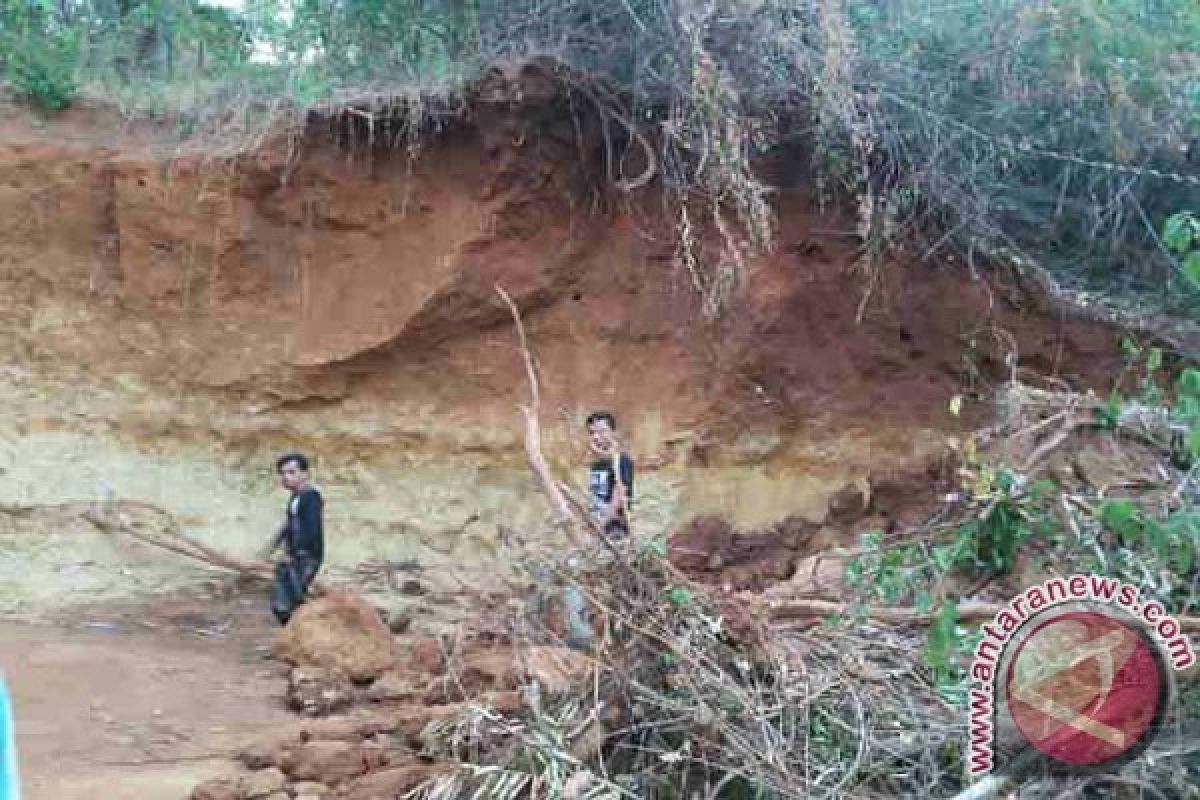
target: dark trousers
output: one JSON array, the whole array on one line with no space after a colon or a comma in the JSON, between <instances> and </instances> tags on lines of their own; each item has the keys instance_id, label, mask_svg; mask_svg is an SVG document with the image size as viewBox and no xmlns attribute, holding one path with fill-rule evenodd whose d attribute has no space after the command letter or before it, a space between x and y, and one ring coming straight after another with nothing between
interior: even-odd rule
<instances>
[{"instance_id":1,"label":"dark trousers","mask_svg":"<svg viewBox=\"0 0 1200 800\"><path fill-rule=\"evenodd\" d=\"M308 588L320 566L320 562L302 555L298 555L276 566L275 577L271 592L271 610L281 625L286 625L295 609L305 601Z\"/></svg>"},{"instance_id":2,"label":"dark trousers","mask_svg":"<svg viewBox=\"0 0 1200 800\"><path fill-rule=\"evenodd\" d=\"M629 536L629 530L627 522L623 517L610 520L604 525L604 532L610 539L621 540Z\"/></svg>"}]
</instances>

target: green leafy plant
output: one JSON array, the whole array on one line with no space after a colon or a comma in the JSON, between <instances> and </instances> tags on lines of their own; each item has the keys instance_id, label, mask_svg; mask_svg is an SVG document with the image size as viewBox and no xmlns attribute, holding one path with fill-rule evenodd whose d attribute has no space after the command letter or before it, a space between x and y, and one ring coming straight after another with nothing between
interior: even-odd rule
<instances>
[{"instance_id":1,"label":"green leafy plant","mask_svg":"<svg viewBox=\"0 0 1200 800\"><path fill-rule=\"evenodd\" d=\"M1181 372L1176 385L1174 403L1171 409L1171 419L1187 431L1185 439L1179 446L1189 465L1200 461L1200 369L1186 368Z\"/></svg>"},{"instance_id":2,"label":"green leafy plant","mask_svg":"<svg viewBox=\"0 0 1200 800\"><path fill-rule=\"evenodd\" d=\"M1162 240L1164 245L1180 258L1180 268L1184 275L1196 285L1200 287L1200 215L1191 211L1182 211L1169 216L1163 225Z\"/></svg>"},{"instance_id":3,"label":"green leafy plant","mask_svg":"<svg viewBox=\"0 0 1200 800\"><path fill-rule=\"evenodd\" d=\"M1189 508L1169 514L1165 519L1157 520L1151 517L1130 500L1114 500L1103 503L1098 509L1099 518L1106 528L1114 534L1121 546L1131 549L1143 548L1178 575L1183 576L1190 574L1196 562L1197 550L1200 546L1200 513Z\"/></svg>"},{"instance_id":4,"label":"green leafy plant","mask_svg":"<svg viewBox=\"0 0 1200 800\"><path fill-rule=\"evenodd\" d=\"M959 672L958 659L961 651L962 637L958 627L958 615L957 604L952 600L947 600L942 606L929 629L927 643L923 653L924 662L932 670L936 682L941 686L957 683Z\"/></svg>"},{"instance_id":5,"label":"green leafy plant","mask_svg":"<svg viewBox=\"0 0 1200 800\"><path fill-rule=\"evenodd\" d=\"M1132 401L1147 407L1164 406L1167 401L1167 395L1159 379L1164 366L1164 352L1159 346L1141 344L1131 336L1121 336L1119 346L1124 358L1124 366L1114 383L1104 405L1096 411L1096 422L1102 429L1115 430L1119 427L1122 410ZM1131 388L1127 386L1131 379L1135 382Z\"/></svg>"},{"instance_id":6,"label":"green leafy plant","mask_svg":"<svg viewBox=\"0 0 1200 800\"><path fill-rule=\"evenodd\" d=\"M686 606L692 601L693 597L692 593L688 588L681 586L676 586L668 590L666 594L667 599L672 603L678 606Z\"/></svg>"},{"instance_id":7,"label":"green leafy plant","mask_svg":"<svg viewBox=\"0 0 1200 800\"><path fill-rule=\"evenodd\" d=\"M1015 567L1019 545L1033 535L1034 508L1046 484L1038 484L1026 493L1015 474L1007 468L993 470L985 468L980 470L979 484L976 489L977 497L988 498L988 504L981 515L959 528L956 538L966 544L970 559L969 565L980 571L989 571L996 574L1007 574Z\"/></svg>"},{"instance_id":8,"label":"green leafy plant","mask_svg":"<svg viewBox=\"0 0 1200 800\"><path fill-rule=\"evenodd\" d=\"M54 14L54 3L0 0L0 60L3 64L8 81L15 90L43 110L58 111L68 107L78 92L76 73L80 34L77 28L64 24L60 16Z\"/></svg>"},{"instance_id":9,"label":"green leafy plant","mask_svg":"<svg viewBox=\"0 0 1200 800\"><path fill-rule=\"evenodd\" d=\"M1042 480L1026 487L1010 469L979 465L969 475L972 501L978 509L974 517L955 528L948 539L934 542L921 540L895 546L886 546L884 534L875 530L861 537L863 554L848 563L845 574L848 585L867 592L868 598L892 603L908 598L922 611L933 606L935 591L948 575L959 571L971 574L1008 574L1014 569L1021 544L1036 534L1049 531L1053 526L1047 507L1056 488L1052 482Z\"/></svg>"},{"instance_id":10,"label":"green leafy plant","mask_svg":"<svg viewBox=\"0 0 1200 800\"><path fill-rule=\"evenodd\" d=\"M1103 429L1115 430L1119 427L1122 410L1132 402L1151 408L1163 408L1177 437L1172 446L1174 461L1184 469L1200 460L1200 369L1190 366L1182 368L1171 393L1167 391L1160 379L1164 366L1164 353L1160 347L1140 344L1127 335L1120 340L1120 347L1125 356L1125 366L1115 383L1104 405L1096 411L1096 424ZM1136 382L1133 393L1127 396L1122 390L1132 377Z\"/></svg>"},{"instance_id":11,"label":"green leafy plant","mask_svg":"<svg viewBox=\"0 0 1200 800\"><path fill-rule=\"evenodd\" d=\"M59 38L48 39L39 44L26 44L10 51L9 67L12 83L16 89L44 111L59 111L69 106L78 92L78 85L74 77L75 64L73 56L74 44L70 35Z\"/></svg>"},{"instance_id":12,"label":"green leafy plant","mask_svg":"<svg viewBox=\"0 0 1200 800\"><path fill-rule=\"evenodd\" d=\"M1011 469L989 465L968 452L963 488L974 511L969 521L955 526L947 537L888 547L883 533L876 531L862 536L863 554L848 563L845 576L848 585L862 593L867 601L878 600L892 604L906 599L924 613L941 604L928 633L922 656L942 697L958 703L963 699L961 682L964 661L974 645L974 638L960 629L956 602L942 588L951 575L1004 575L1014 571L1021 545L1034 536L1051 537L1055 526L1050 510L1056 498L1057 486L1050 481L1023 482Z\"/></svg>"}]
</instances>

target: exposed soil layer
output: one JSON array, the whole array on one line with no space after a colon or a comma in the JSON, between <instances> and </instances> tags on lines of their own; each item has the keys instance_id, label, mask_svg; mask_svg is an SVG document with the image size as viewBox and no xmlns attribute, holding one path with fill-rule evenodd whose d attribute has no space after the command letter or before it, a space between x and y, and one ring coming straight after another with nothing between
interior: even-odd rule
<instances>
[{"instance_id":1,"label":"exposed soil layer","mask_svg":"<svg viewBox=\"0 0 1200 800\"><path fill-rule=\"evenodd\" d=\"M582 419L593 408L611 408L638 466L635 535L673 534L671 557L692 575L737 589L759 589L812 569L814 555L869 528L902 529L928 511L948 479L947 439L990 415L987 386L1023 370L1085 388L1105 389L1121 363L1112 329L1048 315L997 280L976 280L956 266L902 258L884 265L863 308L866 285L848 214L816 208L803 178L803 153L777 152L763 168L774 186L779 235L773 249L748 260L741 291L721 321L705 322L690 276L675 262L675 222L654 186L629 196L600 189L606 158L598 120L574 114L557 84L532 68L493 75L467 102L469 114L421 142L419 158L360 124L313 117L299 136L269 138L250 154L218 156L198 143L175 149L168 132L145 123L119 129L104 110L79 109L37 125L25 113L4 113L0 137L0 404L0 616L70 618L68 629L3 624L3 665L16 693L23 764L32 799L181 797L193 783L229 769L231 752L277 731L291 749L259 759L256 781L328 779L346 797L373 797L412 784L432 768L413 759L421 726L463 699L442 680L437 602L412 599L411 631L396 618L402 667L363 686L306 673L289 678L263 657L271 631L261 596L207 597L113 612L122 593L168 596L212 575L99 532L82 522L79 509L116 498L140 503L186 534L244 556L256 552L278 523L283 504L270 469L276 454L294 448L316 455L317 478L327 496L328 577L346 580L364 563L392 578L411 561L421 591L439 591L451 564L475 588L496 575L507 544L540 537L547 513L525 469L516 405L527 398L524 369L497 284L522 308L538 364L547 455L562 474L583 478ZM301 709L412 705L389 749L343 718L301 738L284 700ZM470 690L510 704L523 666L484 641L460 665ZM946 410L955 394L967 396L961 417Z\"/></svg>"},{"instance_id":2,"label":"exposed soil layer","mask_svg":"<svg viewBox=\"0 0 1200 800\"><path fill-rule=\"evenodd\" d=\"M798 570L813 571L820 563L819 555L837 546L853 542L857 535L871 530L892 534L919 526L957 486L954 460L946 455L903 471L879 474L848 484L830 497L826 518L816 522L795 514L768 525L749 529L735 527L727 517L713 514L698 515L671 537L669 555L673 563L691 576L731 591L759 591L779 582L795 578ZM812 589L837 590L839 576L834 577L832 585Z\"/></svg>"},{"instance_id":3,"label":"exposed soil layer","mask_svg":"<svg viewBox=\"0 0 1200 800\"><path fill-rule=\"evenodd\" d=\"M1016 307L1004 287L973 279L962 268L905 260L885 264L861 321L856 318L866 286L846 214L816 210L804 183L803 153L777 152L763 170L777 189L778 238L773 251L748 261L743 290L723 323L704 323L689 275L674 263L675 227L654 186L629 196L597 190L604 167L603 139L586 113L573 122L560 90L531 67L508 78L498 72L470 100L467 116L423 140L419 157L343 122L313 118L301 137L270 139L253 153L231 158L167 146L170 137L148 125L114 133L100 111L80 110L36 127L15 113L0 130L0 292L0 338L7 361L2 393L15 418L6 431L14 463L48 451L37 436L86 441L96 463L130 457L131 448L183 462L202 452L245 485L285 444L318 453L328 487L360 499L388 488L404 501L385 511L358 502L343 531L384 533L395 524L435 539L477 515L489 530L526 501L514 404L525 397L524 373L495 284L504 286L523 308L540 367L548 453L558 467L579 470L581 416L596 406L617 411L623 439L644 469L642 521L656 531L683 524L676 510L725 512L747 526L798 514L820 523L831 497L851 482L916 468L943 452L945 435L989 412L968 399L962 419L946 413L948 399L1024 369L1103 389L1119 362L1113 331ZM30 481L30 494L46 493L41 477Z\"/></svg>"}]
</instances>

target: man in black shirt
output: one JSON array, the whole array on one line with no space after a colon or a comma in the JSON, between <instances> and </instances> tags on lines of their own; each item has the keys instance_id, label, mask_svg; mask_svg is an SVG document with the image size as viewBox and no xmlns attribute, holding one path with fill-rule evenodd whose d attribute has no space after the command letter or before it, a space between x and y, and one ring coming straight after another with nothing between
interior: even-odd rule
<instances>
[{"instance_id":1,"label":"man in black shirt","mask_svg":"<svg viewBox=\"0 0 1200 800\"><path fill-rule=\"evenodd\" d=\"M612 412L596 411L588 416L586 422L589 440L589 448L595 458L590 466L588 481L589 511L593 519L607 537L622 539L629 535L629 510L631 506L633 486L633 462L629 455L622 452L616 438L616 422ZM575 585L568 583L561 592L566 627L566 641L569 647L585 651L591 649L595 641L595 632L591 623L586 598Z\"/></svg>"},{"instance_id":2,"label":"man in black shirt","mask_svg":"<svg viewBox=\"0 0 1200 800\"><path fill-rule=\"evenodd\" d=\"M606 534L620 538L629 534L628 514L633 498L633 462L629 455L621 451L616 438L616 422L612 413L605 411L596 411L589 415L586 421L590 449L596 457L589 470L589 487L590 509L594 519Z\"/></svg>"},{"instance_id":3,"label":"man in black shirt","mask_svg":"<svg viewBox=\"0 0 1200 800\"><path fill-rule=\"evenodd\" d=\"M271 610L282 625L286 625L292 613L304 601L308 588L320 567L323 557L323 497L310 480L308 459L301 454L293 452L278 459L276 466L283 487L290 492L284 524L272 542L268 555L282 543L285 549L286 559L276 566L275 579L271 594Z\"/></svg>"}]
</instances>

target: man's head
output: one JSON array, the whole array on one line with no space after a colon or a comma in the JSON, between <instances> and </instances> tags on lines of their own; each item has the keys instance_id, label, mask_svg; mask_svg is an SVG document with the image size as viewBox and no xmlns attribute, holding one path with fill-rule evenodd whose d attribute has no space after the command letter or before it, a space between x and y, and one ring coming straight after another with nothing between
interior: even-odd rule
<instances>
[{"instance_id":1,"label":"man's head","mask_svg":"<svg viewBox=\"0 0 1200 800\"><path fill-rule=\"evenodd\" d=\"M279 458L276 463L276 468L281 480L282 486L290 491L295 492L305 487L309 480L309 463L307 458L299 453L289 453Z\"/></svg>"},{"instance_id":2,"label":"man's head","mask_svg":"<svg viewBox=\"0 0 1200 800\"><path fill-rule=\"evenodd\" d=\"M588 415L586 422L590 448L596 453L602 455L610 455L616 443L615 433L616 429L616 423L614 415L607 411L596 411Z\"/></svg>"}]
</instances>

